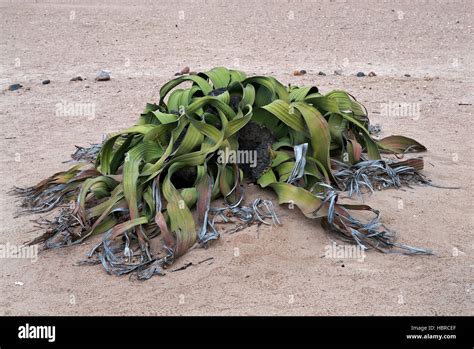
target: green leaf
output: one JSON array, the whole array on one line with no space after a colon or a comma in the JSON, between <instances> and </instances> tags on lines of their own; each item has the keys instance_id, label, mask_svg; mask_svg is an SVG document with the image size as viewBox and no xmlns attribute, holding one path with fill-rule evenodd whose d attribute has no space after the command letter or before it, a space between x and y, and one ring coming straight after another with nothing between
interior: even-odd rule
<instances>
[{"instance_id":1,"label":"green leaf","mask_svg":"<svg viewBox=\"0 0 474 349\"><path fill-rule=\"evenodd\" d=\"M267 105L262 107L262 108L270 113L276 117L284 123L291 128L296 131L305 133L306 131L304 121L301 116L293 112L293 108L291 108L289 104L283 100L278 99Z\"/></svg>"},{"instance_id":2,"label":"green leaf","mask_svg":"<svg viewBox=\"0 0 474 349\"><path fill-rule=\"evenodd\" d=\"M393 135L394 136L389 136L380 140L376 141L377 145L385 152L398 153L421 152L426 151L426 147L414 140L405 136Z\"/></svg>"},{"instance_id":3,"label":"green leaf","mask_svg":"<svg viewBox=\"0 0 474 349\"><path fill-rule=\"evenodd\" d=\"M280 204L286 203L298 206L305 216L312 218L318 218L323 217L327 215L327 207L322 205L322 201L313 194L303 188L294 186L288 183L274 183L270 185L277 195L278 195L279 203Z\"/></svg>"}]
</instances>

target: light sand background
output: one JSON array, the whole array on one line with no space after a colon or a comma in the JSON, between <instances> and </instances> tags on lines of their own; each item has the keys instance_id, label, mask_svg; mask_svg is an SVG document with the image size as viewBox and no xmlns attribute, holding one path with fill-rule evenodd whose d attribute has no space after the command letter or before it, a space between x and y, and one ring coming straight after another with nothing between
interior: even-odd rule
<instances>
[{"instance_id":1,"label":"light sand background","mask_svg":"<svg viewBox=\"0 0 474 349\"><path fill-rule=\"evenodd\" d=\"M214 257L211 261L144 282L130 282L127 277L108 276L100 266L78 267L72 264L83 258L95 239L79 247L49 251L40 255L38 261L0 259L0 315L104 314L137 315L211 314L372 315L473 315L473 149L472 145L473 75L473 1L467 1L210 1L135 1L133 6L120 1L0 1L0 89L5 90L12 82L24 85L22 90L0 92L0 179L0 243L20 244L40 234L32 231L31 215L13 219L17 207L7 192L13 185L27 186L69 166L63 163L76 146L100 141L102 134L116 131L133 124L147 101L157 101L160 86L186 65L199 72L217 65L240 69L250 74L272 74L284 83L317 85L324 94L334 89L346 89L368 107L372 121L383 124L383 135L402 134L415 138L427 146L425 174L437 184L462 186L461 190L446 190L426 187L378 192L365 201L382 211L382 221L399 233L400 242L434 249L436 256L411 257L370 252L362 263L352 259L322 258L330 241L317 221L306 220L298 211L280 207L281 227L256 226L232 235L225 235L208 249L195 249L176 262L176 267ZM94 103L96 118L55 116L57 103ZM382 116L382 103L414 103L420 107L420 115ZM94 83L95 73L102 69L111 71L112 81ZM253 188L249 194L276 199L272 194ZM355 78L354 73L374 71L377 77ZM309 73L302 77L291 76L294 69L304 69ZM88 79L82 82L69 82L77 74ZM334 76L335 69L343 69L343 76ZM43 79L51 79L50 85L41 85ZM328 76L317 76L320 70Z\"/></svg>"}]
</instances>

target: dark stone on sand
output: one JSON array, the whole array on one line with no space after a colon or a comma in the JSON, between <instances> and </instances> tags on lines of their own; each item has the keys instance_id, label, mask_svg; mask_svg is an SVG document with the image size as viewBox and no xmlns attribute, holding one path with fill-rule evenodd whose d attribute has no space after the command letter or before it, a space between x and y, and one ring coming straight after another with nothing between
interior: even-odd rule
<instances>
[{"instance_id":1,"label":"dark stone on sand","mask_svg":"<svg viewBox=\"0 0 474 349\"><path fill-rule=\"evenodd\" d=\"M98 81L109 81L110 79L110 73L107 72L102 70L98 72L96 77L95 80Z\"/></svg>"},{"instance_id":2,"label":"dark stone on sand","mask_svg":"<svg viewBox=\"0 0 474 349\"><path fill-rule=\"evenodd\" d=\"M42 82L43 85L46 85L50 83L51 81L48 79L44 80Z\"/></svg>"},{"instance_id":3,"label":"dark stone on sand","mask_svg":"<svg viewBox=\"0 0 474 349\"><path fill-rule=\"evenodd\" d=\"M365 77L366 76L363 72L359 72L355 75L358 77Z\"/></svg>"},{"instance_id":4,"label":"dark stone on sand","mask_svg":"<svg viewBox=\"0 0 474 349\"><path fill-rule=\"evenodd\" d=\"M8 90L13 91L17 90L23 87L21 84L13 84L9 86L8 89Z\"/></svg>"},{"instance_id":5,"label":"dark stone on sand","mask_svg":"<svg viewBox=\"0 0 474 349\"><path fill-rule=\"evenodd\" d=\"M295 70L293 73L294 76L301 76L306 74L307 73L306 70Z\"/></svg>"}]
</instances>

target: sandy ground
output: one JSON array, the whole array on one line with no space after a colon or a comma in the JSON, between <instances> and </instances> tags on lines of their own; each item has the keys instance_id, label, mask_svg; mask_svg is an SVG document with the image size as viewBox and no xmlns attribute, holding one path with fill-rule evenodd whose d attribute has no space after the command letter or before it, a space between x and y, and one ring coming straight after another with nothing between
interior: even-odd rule
<instances>
[{"instance_id":1,"label":"sandy ground","mask_svg":"<svg viewBox=\"0 0 474 349\"><path fill-rule=\"evenodd\" d=\"M24 259L1 259L0 264L0 315L104 314L137 315L211 314L370 315L473 315L473 149L472 142L473 80L473 3L469 1L424 1L414 5L411 1L180 1L137 1L133 7L119 1L0 1L1 90L13 83L23 84L22 90L0 92L0 179L0 244L20 244L39 234L33 231L32 217L13 218L17 208L7 192L13 185L27 186L69 166L63 163L76 146L100 141L102 135L132 125L147 101L157 101L159 87L185 65L199 71L219 65L241 69L251 74L272 74L285 83L317 85L323 93L341 87L354 95L368 107L372 121L383 124L383 135L400 134L411 136L427 146L425 174L437 184L462 186L459 191L422 187L379 192L365 201L382 210L383 222L398 232L401 242L433 249L437 256L412 257L369 252L362 263L354 259L322 258L330 241L317 221L306 220L301 213L281 206L278 211L284 225L277 227L255 226L235 234L225 235L207 250L195 249L176 262L176 267L214 257L211 261L141 283L107 275L100 266L78 267L72 264L82 258L95 241L74 248L47 251L34 263ZM57 103L93 103L96 116L55 116ZM409 103L420 110L419 115L383 115L382 103ZM111 71L112 81L95 83L93 79L100 68ZM357 71L376 71L377 77L355 78ZM248 193L275 199L273 194L253 188ZM309 71L304 77L291 76L295 68ZM77 74L88 80L80 82L68 81ZM51 79L50 85L41 85L43 79ZM332 73L342 68L341 77ZM328 76L317 76L320 70Z\"/></svg>"}]
</instances>

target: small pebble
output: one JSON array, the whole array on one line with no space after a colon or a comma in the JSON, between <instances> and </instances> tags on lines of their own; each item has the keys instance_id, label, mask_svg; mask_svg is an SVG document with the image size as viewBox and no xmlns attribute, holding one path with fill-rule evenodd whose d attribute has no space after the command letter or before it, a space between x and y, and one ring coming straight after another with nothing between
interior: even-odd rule
<instances>
[{"instance_id":1,"label":"small pebble","mask_svg":"<svg viewBox=\"0 0 474 349\"><path fill-rule=\"evenodd\" d=\"M17 90L23 87L21 84L13 84L9 86L8 90L13 91Z\"/></svg>"},{"instance_id":2,"label":"small pebble","mask_svg":"<svg viewBox=\"0 0 474 349\"><path fill-rule=\"evenodd\" d=\"M108 72L101 70L103 71L98 72L96 77L95 80L98 81L109 81L110 79L110 74Z\"/></svg>"},{"instance_id":3,"label":"small pebble","mask_svg":"<svg viewBox=\"0 0 474 349\"><path fill-rule=\"evenodd\" d=\"M375 124L370 124L368 127L369 133L375 135L381 134L382 128L381 124L377 123Z\"/></svg>"},{"instance_id":4,"label":"small pebble","mask_svg":"<svg viewBox=\"0 0 474 349\"><path fill-rule=\"evenodd\" d=\"M409 74L404 74L405 77L411 77L411 75Z\"/></svg>"},{"instance_id":5,"label":"small pebble","mask_svg":"<svg viewBox=\"0 0 474 349\"><path fill-rule=\"evenodd\" d=\"M355 75L358 77L365 77L365 74L363 72L359 72Z\"/></svg>"},{"instance_id":6,"label":"small pebble","mask_svg":"<svg viewBox=\"0 0 474 349\"><path fill-rule=\"evenodd\" d=\"M69 80L72 81L83 81L83 78L81 76L78 76L74 77L71 79Z\"/></svg>"},{"instance_id":7,"label":"small pebble","mask_svg":"<svg viewBox=\"0 0 474 349\"><path fill-rule=\"evenodd\" d=\"M304 70L295 70L293 73L294 76L301 76L306 74L307 72Z\"/></svg>"},{"instance_id":8,"label":"small pebble","mask_svg":"<svg viewBox=\"0 0 474 349\"><path fill-rule=\"evenodd\" d=\"M42 83L44 85L46 85L50 83L51 82L48 78L47 80L43 80Z\"/></svg>"},{"instance_id":9,"label":"small pebble","mask_svg":"<svg viewBox=\"0 0 474 349\"><path fill-rule=\"evenodd\" d=\"M320 76L325 76L327 75L323 72L321 71L317 74Z\"/></svg>"},{"instance_id":10,"label":"small pebble","mask_svg":"<svg viewBox=\"0 0 474 349\"><path fill-rule=\"evenodd\" d=\"M370 71L368 75L369 77L373 77L377 76L375 72L371 71L371 73Z\"/></svg>"},{"instance_id":11,"label":"small pebble","mask_svg":"<svg viewBox=\"0 0 474 349\"><path fill-rule=\"evenodd\" d=\"M190 70L191 69L187 66L183 68L180 72L182 74L189 74Z\"/></svg>"}]
</instances>

